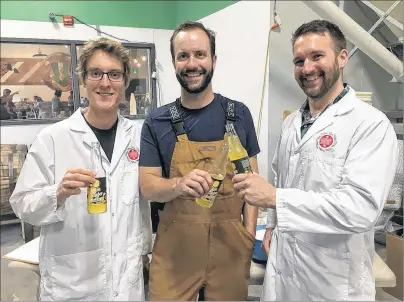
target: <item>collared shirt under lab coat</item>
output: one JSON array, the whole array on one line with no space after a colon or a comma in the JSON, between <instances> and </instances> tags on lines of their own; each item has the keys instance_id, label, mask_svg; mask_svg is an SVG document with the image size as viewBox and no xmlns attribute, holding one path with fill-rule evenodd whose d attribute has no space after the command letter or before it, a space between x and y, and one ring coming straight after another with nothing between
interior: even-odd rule
<instances>
[{"instance_id":1,"label":"collared shirt under lab coat","mask_svg":"<svg viewBox=\"0 0 404 302\"><path fill-rule=\"evenodd\" d=\"M270 209L268 215L268 227L276 227L273 233L267 265L262 300L335 300L375 300L375 287L372 269L372 257L374 250L374 233L373 228L382 210L395 174L398 148L395 131L385 115L357 98L352 87L347 95L327 109L316 121L301 140L301 114L298 110L285 119L273 162L273 169L275 173L276 195L276 210Z\"/></svg>"},{"instance_id":2,"label":"collared shirt under lab coat","mask_svg":"<svg viewBox=\"0 0 404 302\"><path fill-rule=\"evenodd\" d=\"M41 300L96 300L100 301L125 300L144 300L144 287L141 255L151 251L151 225L147 202L141 202L139 207L138 176L138 162L129 160L127 153L130 148L140 148L140 127L119 115L119 119L111 164L102 149L102 162L107 174L107 196L108 208L105 214L87 214L87 189L81 189L81 194L69 197L63 205L57 209L56 196L56 189L68 169L77 168L88 168L89 164L91 143L98 140L85 121L79 109L70 118L45 128L38 134L29 151L10 202L17 216L33 225L41 226L39 258L41 277Z\"/></svg>"}]
</instances>

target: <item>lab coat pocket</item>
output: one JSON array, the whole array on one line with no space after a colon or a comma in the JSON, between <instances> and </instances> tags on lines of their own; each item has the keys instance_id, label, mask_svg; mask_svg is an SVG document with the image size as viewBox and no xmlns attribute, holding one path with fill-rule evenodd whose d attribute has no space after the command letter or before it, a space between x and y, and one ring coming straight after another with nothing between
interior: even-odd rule
<instances>
[{"instance_id":1,"label":"lab coat pocket","mask_svg":"<svg viewBox=\"0 0 404 302\"><path fill-rule=\"evenodd\" d=\"M142 239L142 234L141 234L132 239L128 241L127 250L127 273L129 286L135 285L141 280L143 276L142 263L142 252L143 248Z\"/></svg>"},{"instance_id":2,"label":"lab coat pocket","mask_svg":"<svg viewBox=\"0 0 404 302\"><path fill-rule=\"evenodd\" d=\"M335 301L346 300L348 295L348 286L350 255L348 252L343 252L318 246L313 244L302 241L295 237L294 240L293 253L294 259L292 277L293 281L298 288L303 291L316 300L333 300Z\"/></svg>"},{"instance_id":3,"label":"lab coat pocket","mask_svg":"<svg viewBox=\"0 0 404 302\"><path fill-rule=\"evenodd\" d=\"M135 163L124 167L123 173L121 181L120 193L124 203L127 205L131 205L139 202L139 198L138 175L138 165Z\"/></svg>"},{"instance_id":4,"label":"lab coat pocket","mask_svg":"<svg viewBox=\"0 0 404 302\"><path fill-rule=\"evenodd\" d=\"M344 160L340 158L336 158L331 156L326 156L323 154L310 153L305 155L302 159L300 167L301 171L299 182L299 188L303 188L306 190L315 190L318 192L326 191L331 187L341 182L342 177Z\"/></svg>"},{"instance_id":5,"label":"lab coat pocket","mask_svg":"<svg viewBox=\"0 0 404 302\"><path fill-rule=\"evenodd\" d=\"M69 299L78 300L103 300L107 299L106 291L107 283L107 279L105 261L105 255L102 249L95 250L81 253L56 256L50 256L51 266L51 273L52 295L53 299L57 301Z\"/></svg>"}]
</instances>

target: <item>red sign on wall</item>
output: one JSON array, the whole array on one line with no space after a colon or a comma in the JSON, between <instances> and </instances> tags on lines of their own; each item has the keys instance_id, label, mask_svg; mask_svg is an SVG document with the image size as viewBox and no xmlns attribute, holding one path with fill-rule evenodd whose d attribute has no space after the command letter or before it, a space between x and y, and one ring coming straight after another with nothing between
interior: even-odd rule
<instances>
[{"instance_id":1,"label":"red sign on wall","mask_svg":"<svg viewBox=\"0 0 404 302\"><path fill-rule=\"evenodd\" d=\"M64 26L73 26L74 22L73 16L63 15L63 18L62 16Z\"/></svg>"}]
</instances>

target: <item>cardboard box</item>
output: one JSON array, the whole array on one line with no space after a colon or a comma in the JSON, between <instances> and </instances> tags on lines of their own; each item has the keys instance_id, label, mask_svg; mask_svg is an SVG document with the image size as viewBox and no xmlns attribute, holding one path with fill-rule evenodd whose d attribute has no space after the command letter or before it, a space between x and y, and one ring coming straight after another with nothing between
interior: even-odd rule
<instances>
[{"instance_id":1,"label":"cardboard box","mask_svg":"<svg viewBox=\"0 0 404 302\"><path fill-rule=\"evenodd\" d=\"M387 264L394 273L396 277L396 287L384 288L384 291L397 298L397 299L404 300L404 289L403 268L404 246L404 238L397 235L393 233L388 233L386 241L387 257Z\"/></svg>"}]
</instances>

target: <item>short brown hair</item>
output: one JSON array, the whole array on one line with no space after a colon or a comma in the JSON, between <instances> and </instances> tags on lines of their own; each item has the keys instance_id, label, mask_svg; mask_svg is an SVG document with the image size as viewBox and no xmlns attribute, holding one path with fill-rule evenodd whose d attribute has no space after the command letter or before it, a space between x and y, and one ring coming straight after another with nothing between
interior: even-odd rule
<instances>
[{"instance_id":1,"label":"short brown hair","mask_svg":"<svg viewBox=\"0 0 404 302\"><path fill-rule=\"evenodd\" d=\"M123 64L125 85L128 86L130 77L131 70L130 65L129 50L124 47L121 43L105 37L102 37L97 39L91 40L85 43L84 47L78 61L78 65L77 70L78 74L81 75L83 82L85 82L85 78L87 65L88 62L96 50L101 50L115 57Z\"/></svg>"},{"instance_id":2,"label":"short brown hair","mask_svg":"<svg viewBox=\"0 0 404 302\"><path fill-rule=\"evenodd\" d=\"M297 39L301 36L311 33L323 35L328 32L332 39L333 40L335 53L339 53L342 49L346 49L347 45L346 40L344 35L338 26L326 20L314 20L307 23L302 24L293 34L292 39L292 45L293 47Z\"/></svg>"},{"instance_id":3,"label":"short brown hair","mask_svg":"<svg viewBox=\"0 0 404 302\"><path fill-rule=\"evenodd\" d=\"M191 21L187 20L178 25L174 31L171 37L170 42L170 49L172 57L172 60L174 60L174 40L178 33L182 31L185 31L195 29L200 29L204 31L208 37L210 42L211 57L213 58L215 55L215 50L216 46L215 39L215 32L211 30L206 28L203 24L199 22Z\"/></svg>"}]
</instances>

